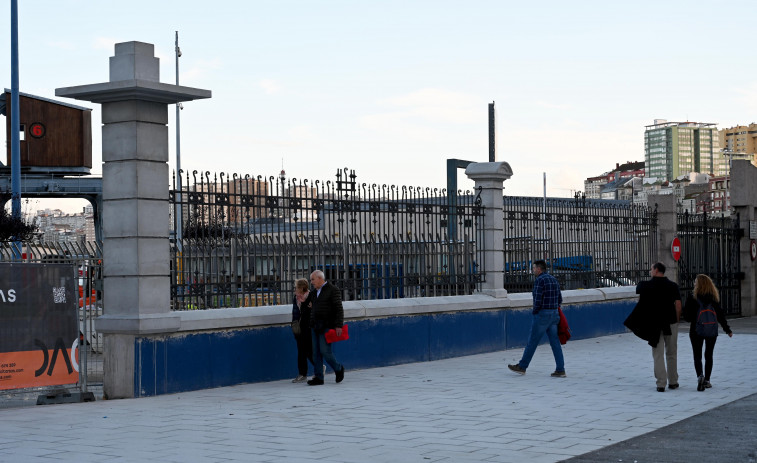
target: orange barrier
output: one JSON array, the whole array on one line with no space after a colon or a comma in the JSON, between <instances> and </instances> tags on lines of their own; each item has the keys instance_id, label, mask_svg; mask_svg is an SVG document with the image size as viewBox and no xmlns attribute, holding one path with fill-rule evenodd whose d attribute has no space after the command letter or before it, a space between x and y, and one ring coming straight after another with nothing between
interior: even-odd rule
<instances>
[{"instance_id":1,"label":"orange barrier","mask_svg":"<svg viewBox=\"0 0 757 463\"><path fill-rule=\"evenodd\" d=\"M84 290L82 286L79 286L79 309L86 305L94 305L97 299L96 294L96 290L92 290L90 296L86 298L83 297Z\"/></svg>"}]
</instances>

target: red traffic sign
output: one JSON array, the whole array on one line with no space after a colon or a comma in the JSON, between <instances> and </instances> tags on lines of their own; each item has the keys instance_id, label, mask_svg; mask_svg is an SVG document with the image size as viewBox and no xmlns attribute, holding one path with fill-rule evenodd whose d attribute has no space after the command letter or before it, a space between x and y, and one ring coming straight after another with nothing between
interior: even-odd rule
<instances>
[{"instance_id":1,"label":"red traffic sign","mask_svg":"<svg viewBox=\"0 0 757 463\"><path fill-rule=\"evenodd\" d=\"M679 238L678 237L674 237L672 241L671 250L673 259L676 261L680 260L681 254L681 243Z\"/></svg>"},{"instance_id":2,"label":"red traffic sign","mask_svg":"<svg viewBox=\"0 0 757 463\"><path fill-rule=\"evenodd\" d=\"M752 261L755 261L757 258L757 243L755 240L751 240L750 247L750 256Z\"/></svg>"}]
</instances>

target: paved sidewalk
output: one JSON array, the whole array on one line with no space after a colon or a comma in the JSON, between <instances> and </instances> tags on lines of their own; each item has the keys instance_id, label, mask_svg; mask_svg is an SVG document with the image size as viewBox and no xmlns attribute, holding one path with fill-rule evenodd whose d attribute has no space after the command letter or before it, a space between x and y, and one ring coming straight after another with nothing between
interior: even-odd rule
<instances>
[{"instance_id":1,"label":"paved sidewalk","mask_svg":"<svg viewBox=\"0 0 757 463\"><path fill-rule=\"evenodd\" d=\"M570 342L565 347L567 379L549 377L555 366L548 344L540 346L525 377L508 371L506 365L520 359L521 349L437 361L363 370L348 370L343 384L334 384L334 375L327 375L325 386L311 387L284 381L244 385L148 398L18 408L0 410L0 462L76 462L314 462L555 462L583 455L598 458L576 461L618 461L618 457L589 452L612 449L612 445L638 437L754 394L757 381L757 335L740 332L734 322L735 337L720 336L716 345L712 389L697 393L687 329L679 335L679 390L656 393L652 369L651 348L631 333ZM669 449L658 445L651 461L673 461Z\"/></svg>"}]
</instances>

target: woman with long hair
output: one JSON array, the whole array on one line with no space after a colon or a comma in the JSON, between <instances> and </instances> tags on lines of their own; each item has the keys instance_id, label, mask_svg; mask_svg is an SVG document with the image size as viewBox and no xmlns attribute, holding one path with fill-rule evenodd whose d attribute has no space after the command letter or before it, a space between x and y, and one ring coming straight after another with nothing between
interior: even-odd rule
<instances>
[{"instance_id":1,"label":"woman with long hair","mask_svg":"<svg viewBox=\"0 0 757 463\"><path fill-rule=\"evenodd\" d=\"M683 312L684 319L690 322L690 328L689 335L692 347L694 359L694 364L698 380L697 391L703 391L711 386L710 379L713 367L713 354L717 336L716 325L713 336L702 336L697 331L697 322L702 313L710 308L714 309L718 322L728 336L732 338L733 334L726 320L725 313L720 304L719 292L710 277L700 273L695 280L693 292L687 299ZM705 363L703 372L702 364L702 350L703 344Z\"/></svg>"}]
</instances>

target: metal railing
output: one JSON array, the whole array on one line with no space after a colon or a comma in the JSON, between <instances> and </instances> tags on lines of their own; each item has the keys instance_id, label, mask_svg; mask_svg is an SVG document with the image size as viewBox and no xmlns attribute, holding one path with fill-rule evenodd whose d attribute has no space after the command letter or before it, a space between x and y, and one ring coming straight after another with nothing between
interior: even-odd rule
<instances>
[{"instance_id":1,"label":"metal railing","mask_svg":"<svg viewBox=\"0 0 757 463\"><path fill-rule=\"evenodd\" d=\"M678 215L677 226L678 234L681 244L681 256L678 262L678 281L681 292L684 298L692 291L697 274L706 274L712 279L720 294L720 302L727 315L737 316L741 314L741 282L745 276L740 269L740 256L739 247L742 234L738 214L731 216L722 215L710 216L706 213L698 214L691 214L687 211Z\"/></svg>"},{"instance_id":2,"label":"metal railing","mask_svg":"<svg viewBox=\"0 0 757 463\"><path fill-rule=\"evenodd\" d=\"M544 259L548 265L548 271L558 279L562 289L574 289L634 285L648 276L649 269L656 259L657 213L649 207L633 205L626 201L590 200L579 194L572 198L504 197L504 287L510 292L531 292L534 278L531 272L531 265L535 260Z\"/></svg>"},{"instance_id":3,"label":"metal railing","mask_svg":"<svg viewBox=\"0 0 757 463\"><path fill-rule=\"evenodd\" d=\"M315 269L323 270L327 279L341 289L344 300L376 299L471 294L482 281L483 257L478 247L483 208L477 195L459 192L449 199L444 189L358 183L354 171L339 169L335 181L312 181L281 177L258 177L194 172L186 174L183 191L171 190L170 195L171 211L174 215L174 230L181 229L181 236L174 234L172 242L171 299L174 310L285 304L291 302L294 280L307 277Z\"/></svg>"}]
</instances>

